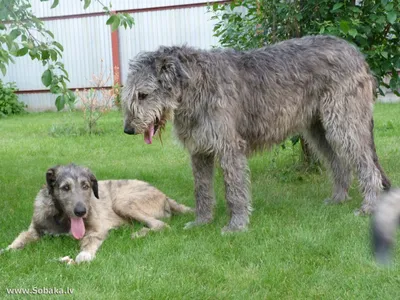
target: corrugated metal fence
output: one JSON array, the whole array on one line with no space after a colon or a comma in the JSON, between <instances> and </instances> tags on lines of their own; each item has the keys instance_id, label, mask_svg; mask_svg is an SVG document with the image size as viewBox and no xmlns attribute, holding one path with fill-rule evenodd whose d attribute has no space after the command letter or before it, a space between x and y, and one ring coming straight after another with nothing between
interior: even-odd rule
<instances>
[{"instance_id":1,"label":"corrugated metal fence","mask_svg":"<svg viewBox=\"0 0 400 300\"><path fill-rule=\"evenodd\" d=\"M87 10L83 10L83 3L79 1L63 1L54 9L49 9L53 1L45 2L34 0L32 6L34 13L45 22L45 26L53 32L56 40L64 46L63 62L70 75L70 81L69 85L71 89L92 87L90 81L93 74L99 74L102 66L106 72L111 72L114 64L120 66L121 81L123 85L127 73L128 61L141 51L149 51L157 49L161 45L181 45L185 44L201 48L209 48L218 44L217 40L213 35L212 30L214 23L211 19L212 14L207 12L207 2L195 0L112 0L113 10L118 11L125 11L131 14L135 20L135 24L132 29L121 28L112 35L110 27L106 25L107 17L102 14L102 7L95 1ZM16 82L19 89L19 99L27 104L30 111L55 110L54 104L56 96L48 92L42 84L40 78L45 68L38 62L33 61L28 57L16 58L16 64L9 66L7 74L3 80L7 82ZM108 84L112 85L113 77Z\"/></svg>"}]
</instances>

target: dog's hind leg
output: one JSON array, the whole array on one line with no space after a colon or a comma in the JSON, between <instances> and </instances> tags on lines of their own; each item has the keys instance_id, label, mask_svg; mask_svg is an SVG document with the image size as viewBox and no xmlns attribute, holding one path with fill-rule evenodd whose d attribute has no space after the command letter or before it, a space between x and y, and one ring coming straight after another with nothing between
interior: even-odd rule
<instances>
[{"instance_id":1,"label":"dog's hind leg","mask_svg":"<svg viewBox=\"0 0 400 300\"><path fill-rule=\"evenodd\" d=\"M138 221L146 225L148 227L144 227L138 231L133 233L130 238L135 238L144 237L148 233L151 231L160 231L166 228L169 228L169 225L164 222L152 217L142 214L138 212L135 212L131 217L137 221Z\"/></svg>"},{"instance_id":2,"label":"dog's hind leg","mask_svg":"<svg viewBox=\"0 0 400 300\"><path fill-rule=\"evenodd\" d=\"M177 203L175 200L168 198L166 199L168 204L169 205L172 212L172 213L177 214L182 214L194 212L194 210L193 209L182 204Z\"/></svg>"},{"instance_id":3,"label":"dog's hind leg","mask_svg":"<svg viewBox=\"0 0 400 300\"><path fill-rule=\"evenodd\" d=\"M360 89L361 85L354 91L346 95L336 95L335 103L346 103L344 111L337 111L337 108L332 107L332 103L326 103L322 110L322 122L326 132L326 138L334 150L341 158L346 159L354 165L359 179L360 187L364 197L361 209L356 212L356 214L368 214L372 212L376 206L378 194L383 189L381 172L376 165L374 159L374 152L372 148L371 124L372 114L372 103L366 103L366 98L370 96L364 90Z\"/></svg>"},{"instance_id":4,"label":"dog's hind leg","mask_svg":"<svg viewBox=\"0 0 400 300\"><path fill-rule=\"evenodd\" d=\"M167 224L160 220L141 211L140 206L132 204L126 207L124 202L120 203L119 201L115 201L113 207L114 212L126 220L135 220L147 226L149 228L143 228L137 232L132 234L132 238L142 237L146 235L150 231L159 231L165 228L170 228ZM131 201L134 202L136 201Z\"/></svg>"},{"instance_id":5,"label":"dog's hind leg","mask_svg":"<svg viewBox=\"0 0 400 300\"><path fill-rule=\"evenodd\" d=\"M373 159L376 166L379 170L381 174L382 180L382 184L385 191L386 191L390 190L391 186L391 182L390 180L385 173L379 162L379 160L376 152L376 148L374 140L374 135L373 131L374 127L374 121L375 120L371 119L371 125L370 129L371 139L371 149L373 153Z\"/></svg>"},{"instance_id":6,"label":"dog's hind leg","mask_svg":"<svg viewBox=\"0 0 400 300\"><path fill-rule=\"evenodd\" d=\"M324 160L331 171L334 183L334 185L332 197L325 200L326 203L340 203L349 199L348 192L352 179L352 171L351 166L345 159L341 158L335 153L325 136L326 133L320 121L314 123L310 129L303 133L304 137L313 150L320 158Z\"/></svg>"},{"instance_id":7,"label":"dog's hind leg","mask_svg":"<svg viewBox=\"0 0 400 300\"><path fill-rule=\"evenodd\" d=\"M21 232L18 236L5 250L21 249L30 243L39 240L40 236L39 232L36 230L33 224L32 223L27 231L25 231Z\"/></svg>"}]
</instances>

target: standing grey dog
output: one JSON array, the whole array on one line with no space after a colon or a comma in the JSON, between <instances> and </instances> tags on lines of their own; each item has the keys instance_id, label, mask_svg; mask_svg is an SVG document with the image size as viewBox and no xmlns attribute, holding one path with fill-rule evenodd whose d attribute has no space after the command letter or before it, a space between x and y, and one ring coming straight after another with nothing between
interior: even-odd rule
<instances>
[{"instance_id":1,"label":"standing grey dog","mask_svg":"<svg viewBox=\"0 0 400 300\"><path fill-rule=\"evenodd\" d=\"M373 248L376 259L380 263L385 263L389 262L390 256L390 251L394 243L397 229L400 221L400 189L393 189L388 192L381 195L381 200L378 204L373 217L372 233L373 241Z\"/></svg>"},{"instance_id":2,"label":"standing grey dog","mask_svg":"<svg viewBox=\"0 0 400 300\"><path fill-rule=\"evenodd\" d=\"M264 48L247 51L220 49L208 51L184 47L161 47L158 51L139 54L134 60L130 61L128 78L124 87L124 109L125 115L124 132L128 134L143 134L146 142L151 144L154 133L172 116L176 135L190 153L195 184L196 220L186 227L207 223L212 220L214 203L213 186L214 162L219 161L224 175L226 198L230 213L230 222L222 231L240 231L246 229L251 211L248 167L246 157L253 152L259 151L281 142L292 134L301 133L312 147L327 163L333 173L334 189L331 201L337 203L346 200L351 182L352 166L356 169L364 197L360 213L370 213L374 208L378 194L382 187L390 188L390 183L379 165L373 138L373 110L375 81L363 57L354 47L343 40L327 36L311 36L298 39L292 39Z\"/></svg>"}]
</instances>

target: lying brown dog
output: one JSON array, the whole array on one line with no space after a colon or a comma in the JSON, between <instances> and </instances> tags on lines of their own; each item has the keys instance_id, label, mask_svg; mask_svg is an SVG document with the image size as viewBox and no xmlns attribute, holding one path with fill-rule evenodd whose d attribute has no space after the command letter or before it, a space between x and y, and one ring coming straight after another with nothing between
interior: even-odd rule
<instances>
[{"instance_id":1,"label":"lying brown dog","mask_svg":"<svg viewBox=\"0 0 400 300\"><path fill-rule=\"evenodd\" d=\"M168 226L161 218L171 217L171 213L186 213L194 211L186 206L179 204L148 183L137 180L110 180L98 181L89 169L71 164L67 166L59 166L49 169L46 174L47 185L41 189L35 200L33 218L28 230L21 233L6 250L23 248L27 244L37 240L44 234L54 234L71 233L75 239L81 240L81 251L76 258L77 263L94 260L96 252L106 237L109 230L136 220L148 226L133 234L133 238L143 236L150 230L160 230Z\"/></svg>"}]
</instances>

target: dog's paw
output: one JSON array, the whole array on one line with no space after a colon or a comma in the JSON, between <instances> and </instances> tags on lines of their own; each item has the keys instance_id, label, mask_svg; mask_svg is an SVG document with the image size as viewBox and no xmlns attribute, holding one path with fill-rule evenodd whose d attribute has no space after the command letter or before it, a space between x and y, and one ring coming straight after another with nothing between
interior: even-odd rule
<instances>
[{"instance_id":1,"label":"dog's paw","mask_svg":"<svg viewBox=\"0 0 400 300\"><path fill-rule=\"evenodd\" d=\"M226 235L234 233L244 232L248 231L248 227L246 225L238 226L233 226L230 224L225 226L224 226L221 231L222 236L223 235Z\"/></svg>"},{"instance_id":2,"label":"dog's paw","mask_svg":"<svg viewBox=\"0 0 400 300\"><path fill-rule=\"evenodd\" d=\"M156 231L157 231L167 228L167 229L171 227L170 226L164 222L160 221L161 220L157 220L153 222L152 222L151 226L151 230Z\"/></svg>"},{"instance_id":3,"label":"dog's paw","mask_svg":"<svg viewBox=\"0 0 400 300\"><path fill-rule=\"evenodd\" d=\"M143 227L143 228L136 232L132 233L131 238L134 239L141 238L147 235L150 231L150 229L146 227Z\"/></svg>"},{"instance_id":4,"label":"dog's paw","mask_svg":"<svg viewBox=\"0 0 400 300\"><path fill-rule=\"evenodd\" d=\"M57 260L61 263L64 263L68 265L69 265L77 263L71 258L69 256L65 256L65 257L60 258Z\"/></svg>"},{"instance_id":5,"label":"dog's paw","mask_svg":"<svg viewBox=\"0 0 400 300\"><path fill-rule=\"evenodd\" d=\"M195 209L190 207L184 206L183 212L184 214L195 213Z\"/></svg>"},{"instance_id":6,"label":"dog's paw","mask_svg":"<svg viewBox=\"0 0 400 300\"><path fill-rule=\"evenodd\" d=\"M361 205L363 206L359 209L354 211L354 214L357 216L366 216L371 215L374 211L374 207L371 205Z\"/></svg>"},{"instance_id":7,"label":"dog's paw","mask_svg":"<svg viewBox=\"0 0 400 300\"><path fill-rule=\"evenodd\" d=\"M77 256L75 260L76 263L89 262L94 259L94 255L86 251L81 251Z\"/></svg>"},{"instance_id":8,"label":"dog's paw","mask_svg":"<svg viewBox=\"0 0 400 300\"><path fill-rule=\"evenodd\" d=\"M326 198L324 201L325 204L328 205L342 204L346 202L351 200L352 198L350 196L346 195L341 195L343 196L333 196L330 198Z\"/></svg>"},{"instance_id":9,"label":"dog's paw","mask_svg":"<svg viewBox=\"0 0 400 300\"><path fill-rule=\"evenodd\" d=\"M185 224L184 229L186 230L201 226L208 224L212 221L210 220L198 220L197 218L197 220L189 222Z\"/></svg>"}]
</instances>

